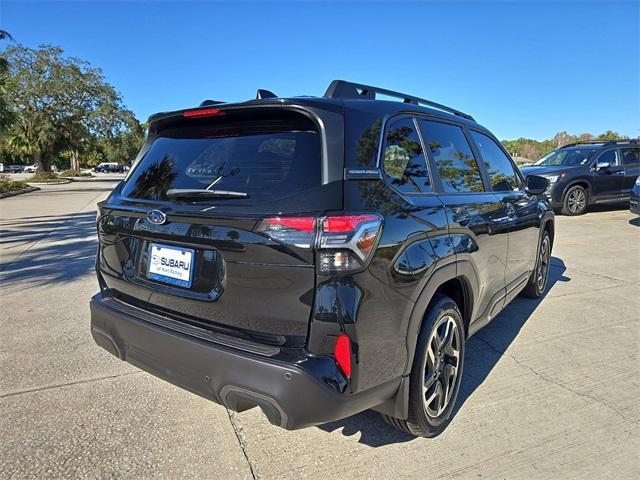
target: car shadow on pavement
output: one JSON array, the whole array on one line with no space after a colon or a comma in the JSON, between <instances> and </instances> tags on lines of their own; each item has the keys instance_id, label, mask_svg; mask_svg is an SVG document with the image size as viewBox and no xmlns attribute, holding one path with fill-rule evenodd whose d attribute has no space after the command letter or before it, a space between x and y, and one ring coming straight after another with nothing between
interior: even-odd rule
<instances>
[{"instance_id":1,"label":"car shadow on pavement","mask_svg":"<svg viewBox=\"0 0 640 480\"><path fill-rule=\"evenodd\" d=\"M0 233L0 245L4 245L4 248L10 248L34 241L55 234L57 239L69 239L83 236L83 224L90 219L95 223L95 211L90 213L62 215L41 217L29 217L13 219L1 222L2 230Z\"/></svg>"},{"instance_id":2,"label":"car shadow on pavement","mask_svg":"<svg viewBox=\"0 0 640 480\"><path fill-rule=\"evenodd\" d=\"M19 218L1 222L0 247L4 249L3 262L0 266L0 274L3 290L7 292L14 288L22 290L34 287L69 281L90 272L94 265L96 246L96 234L95 211L55 216ZM15 249L15 255L10 254Z\"/></svg>"},{"instance_id":3,"label":"car shadow on pavement","mask_svg":"<svg viewBox=\"0 0 640 480\"><path fill-rule=\"evenodd\" d=\"M45 195L58 194L65 195L71 193L85 193L89 192L94 193L110 192L113 190L113 186L106 185L105 187L97 188L82 188L78 187L74 188L67 188L58 190L54 190L40 191L38 195Z\"/></svg>"},{"instance_id":4,"label":"car shadow on pavement","mask_svg":"<svg viewBox=\"0 0 640 480\"><path fill-rule=\"evenodd\" d=\"M452 419L476 389L482 384L505 353L522 328L540 304L558 282L570 282L570 278L565 276L566 267L563 260L552 256L547 288L544 295L537 299L530 299L519 296L514 299L493 321L470 338L466 347L465 362L463 376L456 404L452 413Z\"/></svg>"},{"instance_id":5,"label":"car shadow on pavement","mask_svg":"<svg viewBox=\"0 0 640 480\"><path fill-rule=\"evenodd\" d=\"M612 203L598 204L590 205L586 211L584 215L588 215L591 213L607 212L611 212L629 210L629 202L622 202L618 203Z\"/></svg>"},{"instance_id":6,"label":"car shadow on pavement","mask_svg":"<svg viewBox=\"0 0 640 480\"><path fill-rule=\"evenodd\" d=\"M359 443L372 447L379 447L391 444L401 443L411 441L417 438L399 431L387 424L379 413L372 410L367 410L344 419L326 423L316 427L329 433L341 429L342 435L349 437L360 433Z\"/></svg>"},{"instance_id":7,"label":"car shadow on pavement","mask_svg":"<svg viewBox=\"0 0 640 480\"><path fill-rule=\"evenodd\" d=\"M486 379L505 353L524 325L556 283L571 281L564 274L566 267L563 260L552 256L546 292L541 298L536 299L516 298L487 326L470 338L466 346L464 370L459 393L451 418L455 417L463 405ZM360 432L359 443L375 447L415 440L415 437L400 432L386 424L378 412L366 411L347 418L317 426L320 429L330 433L339 429L344 436L351 436Z\"/></svg>"}]
</instances>

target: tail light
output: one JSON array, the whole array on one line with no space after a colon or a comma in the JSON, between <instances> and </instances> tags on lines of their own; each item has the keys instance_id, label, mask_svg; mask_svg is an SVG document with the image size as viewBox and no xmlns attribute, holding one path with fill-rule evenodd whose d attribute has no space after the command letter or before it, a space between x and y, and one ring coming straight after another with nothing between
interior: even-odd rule
<instances>
[{"instance_id":1,"label":"tail light","mask_svg":"<svg viewBox=\"0 0 640 480\"><path fill-rule=\"evenodd\" d=\"M258 227L257 231L283 243L303 248L315 247L318 255L318 270L320 274L341 273L350 273L364 268L368 263L381 232L382 220L377 214L351 214L349 215L331 215L319 218L313 217L273 217L262 220Z\"/></svg>"},{"instance_id":2,"label":"tail light","mask_svg":"<svg viewBox=\"0 0 640 480\"><path fill-rule=\"evenodd\" d=\"M345 334L340 334L337 338L336 343L334 349L334 357L339 368L344 374L347 378L351 378L351 342L349 337Z\"/></svg>"},{"instance_id":3,"label":"tail light","mask_svg":"<svg viewBox=\"0 0 640 480\"><path fill-rule=\"evenodd\" d=\"M355 271L364 267L367 263L381 231L382 221L377 215L368 214L352 215L328 216L322 219L318 245L319 265L319 273L338 273Z\"/></svg>"},{"instance_id":4,"label":"tail light","mask_svg":"<svg viewBox=\"0 0 640 480\"><path fill-rule=\"evenodd\" d=\"M273 239L289 245L294 245L303 248L309 248L313 246L315 239L316 221L316 217L273 217L262 220L257 229L258 232L264 234Z\"/></svg>"}]
</instances>

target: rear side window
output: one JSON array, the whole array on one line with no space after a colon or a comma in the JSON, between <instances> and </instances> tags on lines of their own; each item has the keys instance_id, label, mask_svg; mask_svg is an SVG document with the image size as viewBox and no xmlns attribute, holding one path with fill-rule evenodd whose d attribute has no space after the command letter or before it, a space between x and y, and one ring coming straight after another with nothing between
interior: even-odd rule
<instances>
[{"instance_id":1,"label":"rear side window","mask_svg":"<svg viewBox=\"0 0 640 480\"><path fill-rule=\"evenodd\" d=\"M515 170L511 161L494 140L483 134L475 131L471 131L471 136L476 145L490 179L493 191L516 191L520 189L522 185L521 181Z\"/></svg>"},{"instance_id":2,"label":"rear side window","mask_svg":"<svg viewBox=\"0 0 640 480\"><path fill-rule=\"evenodd\" d=\"M457 126L433 121L419 120L424 141L435 164L445 192L453 193L464 192L483 192L484 188L479 167L474 157L470 146L461 128Z\"/></svg>"},{"instance_id":3,"label":"rear side window","mask_svg":"<svg viewBox=\"0 0 640 480\"><path fill-rule=\"evenodd\" d=\"M640 164L640 148L626 148L622 150L623 162L626 165L636 164Z\"/></svg>"},{"instance_id":4,"label":"rear side window","mask_svg":"<svg viewBox=\"0 0 640 480\"><path fill-rule=\"evenodd\" d=\"M320 135L311 121L305 117L292 115L285 117L228 121L224 119L215 119L208 122L184 123L178 128L160 132L123 188L123 196L138 199L166 201L168 189L211 189L246 193L249 197L197 200L201 202L229 205L257 206L257 210L279 211L307 209L311 210L324 208L316 200L321 190L321 146Z\"/></svg>"},{"instance_id":5,"label":"rear side window","mask_svg":"<svg viewBox=\"0 0 640 480\"><path fill-rule=\"evenodd\" d=\"M385 175L389 183L399 190L406 193L431 192L432 187L421 143L412 118L406 117L392 120L387 129L383 158Z\"/></svg>"}]
</instances>

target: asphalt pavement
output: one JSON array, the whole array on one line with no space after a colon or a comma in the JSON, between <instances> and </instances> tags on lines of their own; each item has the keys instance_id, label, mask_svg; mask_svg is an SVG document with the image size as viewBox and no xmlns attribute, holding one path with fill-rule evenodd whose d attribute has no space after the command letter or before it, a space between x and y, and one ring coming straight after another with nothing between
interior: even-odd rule
<instances>
[{"instance_id":1,"label":"asphalt pavement","mask_svg":"<svg viewBox=\"0 0 640 480\"><path fill-rule=\"evenodd\" d=\"M93 270L95 246L95 204L112 189L118 178L103 176L62 185L43 186L40 191L0 200L0 478L223 478L423 478L623 479L640 478L640 380L638 356L640 349L640 221L625 209L598 209L580 217L558 217L549 293L540 301L516 299L496 320L469 341L462 388L451 426L436 439L416 439L393 431L373 412L365 412L338 422L291 432L270 425L257 408L238 415L164 382L116 359L94 344L89 331L89 299L98 289Z\"/></svg>"}]
</instances>

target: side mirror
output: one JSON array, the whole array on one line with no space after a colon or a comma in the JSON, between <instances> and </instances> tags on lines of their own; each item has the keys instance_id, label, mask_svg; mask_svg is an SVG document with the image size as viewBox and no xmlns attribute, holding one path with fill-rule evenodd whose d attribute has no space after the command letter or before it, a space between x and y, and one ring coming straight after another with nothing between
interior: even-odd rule
<instances>
[{"instance_id":1,"label":"side mirror","mask_svg":"<svg viewBox=\"0 0 640 480\"><path fill-rule=\"evenodd\" d=\"M549 181L547 178L535 175L528 175L526 178L526 183L525 190L528 194L533 195L540 195L544 193L547 189L549 185Z\"/></svg>"},{"instance_id":2,"label":"side mirror","mask_svg":"<svg viewBox=\"0 0 640 480\"><path fill-rule=\"evenodd\" d=\"M610 168L610 166L611 166L609 162L598 162L596 166L596 170L602 170Z\"/></svg>"}]
</instances>

